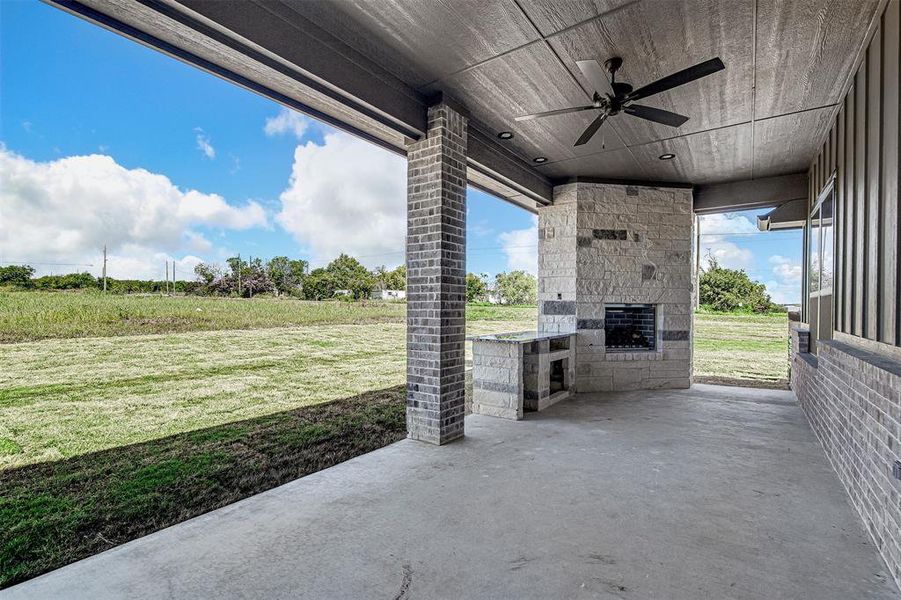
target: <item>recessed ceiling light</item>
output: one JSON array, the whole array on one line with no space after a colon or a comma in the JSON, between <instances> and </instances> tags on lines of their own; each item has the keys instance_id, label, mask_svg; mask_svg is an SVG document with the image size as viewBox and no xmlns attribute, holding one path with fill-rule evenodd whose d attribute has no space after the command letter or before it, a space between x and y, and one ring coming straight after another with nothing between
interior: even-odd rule
<instances>
[{"instance_id":1,"label":"recessed ceiling light","mask_svg":"<svg viewBox=\"0 0 901 600\"><path fill-rule=\"evenodd\" d=\"M547 162L548 159L545 157L541 157L541 156L533 159L534 162L539 164Z\"/></svg>"},{"instance_id":2,"label":"recessed ceiling light","mask_svg":"<svg viewBox=\"0 0 901 600\"><path fill-rule=\"evenodd\" d=\"M515 136L512 132L508 131L503 131L499 133L498 134L498 138L502 139L503 140L507 140L511 139Z\"/></svg>"},{"instance_id":3,"label":"recessed ceiling light","mask_svg":"<svg viewBox=\"0 0 901 600\"><path fill-rule=\"evenodd\" d=\"M675 158L675 154L671 153L665 153L657 157L661 160L671 160Z\"/></svg>"}]
</instances>

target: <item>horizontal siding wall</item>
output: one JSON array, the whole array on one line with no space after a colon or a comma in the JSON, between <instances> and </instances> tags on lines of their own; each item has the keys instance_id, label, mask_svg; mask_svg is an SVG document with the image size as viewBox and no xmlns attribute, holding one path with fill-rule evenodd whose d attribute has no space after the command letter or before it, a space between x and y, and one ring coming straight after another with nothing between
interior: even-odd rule
<instances>
[{"instance_id":1,"label":"horizontal siding wall","mask_svg":"<svg viewBox=\"0 0 901 600\"><path fill-rule=\"evenodd\" d=\"M811 206L832 175L836 172L834 303L835 329L844 333L901 347L901 263L898 259L901 213L898 208L900 119L899 114L899 82L901 59L901 13L898 0L891 0L883 14L834 123L809 171L811 182Z\"/></svg>"}]
</instances>

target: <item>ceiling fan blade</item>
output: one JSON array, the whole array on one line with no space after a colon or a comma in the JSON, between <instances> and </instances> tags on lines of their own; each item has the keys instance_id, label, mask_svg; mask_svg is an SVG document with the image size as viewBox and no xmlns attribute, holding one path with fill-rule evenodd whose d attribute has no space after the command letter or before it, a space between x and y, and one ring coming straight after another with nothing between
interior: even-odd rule
<instances>
[{"instance_id":1,"label":"ceiling fan blade","mask_svg":"<svg viewBox=\"0 0 901 600\"><path fill-rule=\"evenodd\" d=\"M724 69L725 66L719 57L703 62L678 72L662 78L654 82L639 88L630 93L626 98L628 100L637 100L651 96L685 84L704 77Z\"/></svg>"},{"instance_id":2,"label":"ceiling fan blade","mask_svg":"<svg viewBox=\"0 0 901 600\"><path fill-rule=\"evenodd\" d=\"M583 145L589 141L596 133L603 124L608 116L606 112L598 116L586 129L574 144L574 147Z\"/></svg>"},{"instance_id":3,"label":"ceiling fan blade","mask_svg":"<svg viewBox=\"0 0 901 600\"><path fill-rule=\"evenodd\" d=\"M590 104L589 106L584 106L560 109L515 117L515 121L523 121L557 115L579 112L598 108Z\"/></svg>"},{"instance_id":4,"label":"ceiling fan blade","mask_svg":"<svg viewBox=\"0 0 901 600\"><path fill-rule=\"evenodd\" d=\"M652 107L640 105L629 105L622 110L626 113L650 121L674 127L678 127L688 121L689 117L672 112Z\"/></svg>"},{"instance_id":5,"label":"ceiling fan blade","mask_svg":"<svg viewBox=\"0 0 901 600\"><path fill-rule=\"evenodd\" d=\"M614 96L616 95L601 65L595 60L581 60L575 62L584 76L591 84L594 88L594 91L602 95L609 95Z\"/></svg>"}]
</instances>

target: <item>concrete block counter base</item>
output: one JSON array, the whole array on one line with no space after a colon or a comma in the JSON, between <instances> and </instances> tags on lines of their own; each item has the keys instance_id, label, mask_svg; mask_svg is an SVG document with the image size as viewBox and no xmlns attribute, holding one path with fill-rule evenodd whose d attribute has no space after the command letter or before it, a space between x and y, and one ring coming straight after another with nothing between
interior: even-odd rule
<instances>
[{"instance_id":1,"label":"concrete block counter base","mask_svg":"<svg viewBox=\"0 0 901 600\"><path fill-rule=\"evenodd\" d=\"M473 413L516 420L522 419L526 411L540 411L570 396L575 368L575 335L565 334L544 334L533 331L471 337L473 349Z\"/></svg>"}]
</instances>

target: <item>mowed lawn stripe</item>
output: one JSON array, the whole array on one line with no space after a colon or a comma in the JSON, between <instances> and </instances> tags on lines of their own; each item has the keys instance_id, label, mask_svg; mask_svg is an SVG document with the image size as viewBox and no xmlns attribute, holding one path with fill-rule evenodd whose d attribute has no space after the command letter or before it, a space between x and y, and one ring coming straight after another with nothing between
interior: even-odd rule
<instances>
[{"instance_id":1,"label":"mowed lawn stripe","mask_svg":"<svg viewBox=\"0 0 901 600\"><path fill-rule=\"evenodd\" d=\"M18 451L5 453L0 446L0 468L71 457L75 455L138 442L342 398L403 383L405 370L405 326L395 323L363 325L339 325L229 332L219 331L161 336L158 344L149 336L32 342L27 344L0 345L0 362L10 365L0 386L0 438L14 442ZM43 368L38 360L24 359L31 353L56 354L54 363ZM86 359L92 347L104 349L104 361ZM58 360L71 346L70 361ZM181 349L174 357L170 347L177 346Z\"/></svg>"}]
</instances>

